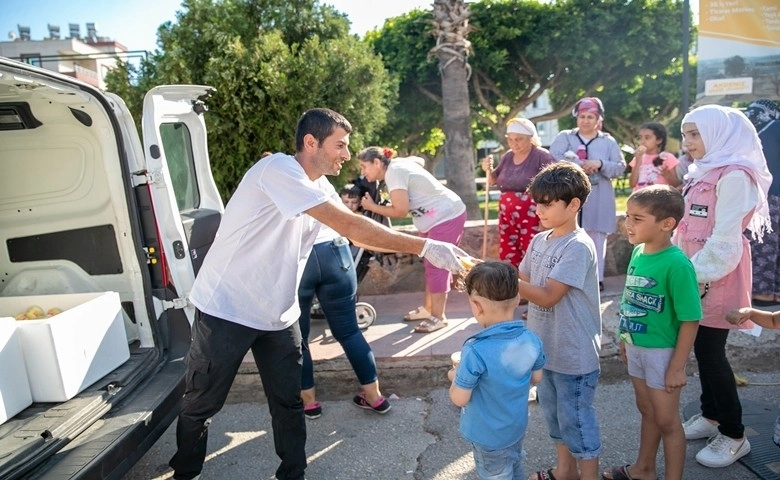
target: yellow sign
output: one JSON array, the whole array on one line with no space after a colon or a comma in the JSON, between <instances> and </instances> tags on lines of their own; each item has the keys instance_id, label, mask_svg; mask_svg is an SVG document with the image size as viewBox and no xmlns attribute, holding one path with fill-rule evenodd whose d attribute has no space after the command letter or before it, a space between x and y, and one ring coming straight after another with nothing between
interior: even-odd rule
<instances>
[{"instance_id":1,"label":"yellow sign","mask_svg":"<svg viewBox=\"0 0 780 480\"><path fill-rule=\"evenodd\" d=\"M753 77L742 77L740 78L718 79L705 80L705 96L726 95L749 94L753 92Z\"/></svg>"},{"instance_id":2,"label":"yellow sign","mask_svg":"<svg viewBox=\"0 0 780 480\"><path fill-rule=\"evenodd\" d=\"M700 0L700 18L699 33L700 37L709 37L771 47L780 47L780 4L775 0Z\"/></svg>"}]
</instances>

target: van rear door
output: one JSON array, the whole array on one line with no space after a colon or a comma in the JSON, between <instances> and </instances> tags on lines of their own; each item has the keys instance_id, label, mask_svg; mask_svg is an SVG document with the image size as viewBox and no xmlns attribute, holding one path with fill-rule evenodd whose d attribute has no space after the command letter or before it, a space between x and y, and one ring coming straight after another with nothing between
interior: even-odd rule
<instances>
[{"instance_id":1,"label":"van rear door","mask_svg":"<svg viewBox=\"0 0 780 480\"><path fill-rule=\"evenodd\" d=\"M162 286L175 289L177 297L165 305L169 308L183 308L191 324L194 319L194 308L186 299L191 290L195 275L214 239L224 208L211 172L208 150L205 121L203 115L207 109L205 102L213 89L204 85L156 86L145 95L142 124L145 166L142 170L150 196L151 206L155 220L156 235L147 235L159 239L159 246L148 245L150 264L159 264Z\"/></svg>"}]
</instances>

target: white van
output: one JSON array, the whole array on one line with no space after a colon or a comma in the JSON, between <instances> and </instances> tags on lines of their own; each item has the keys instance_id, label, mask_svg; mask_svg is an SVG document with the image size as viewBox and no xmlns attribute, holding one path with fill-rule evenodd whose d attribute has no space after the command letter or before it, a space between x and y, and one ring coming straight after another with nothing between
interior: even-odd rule
<instances>
[{"instance_id":1,"label":"white van","mask_svg":"<svg viewBox=\"0 0 780 480\"><path fill-rule=\"evenodd\" d=\"M0 478L120 479L176 418L184 384L184 356L189 346L194 307L186 301L196 273L215 236L224 208L210 171L204 117L209 86L157 86L144 99L143 146L124 100L66 76L0 57L0 317L15 317L19 311L2 311L3 305L27 305L53 299L91 298L105 292L118 299L117 318L121 347L83 353L92 367L109 366L110 372L57 402L43 396L12 415L0 425ZM25 367L30 386L59 373L30 361L49 354L59 362L53 370L73 367L56 350L56 343L32 342L22 334L23 360L1 365L4 378L12 370L19 376ZM68 330L59 334L71 346L110 334L94 328L96 314L72 314ZM0 407L21 398L22 384L10 387L0 379ZM36 323L56 325L57 315L45 320L16 321L17 330ZM13 354L9 346L0 356Z\"/></svg>"}]
</instances>

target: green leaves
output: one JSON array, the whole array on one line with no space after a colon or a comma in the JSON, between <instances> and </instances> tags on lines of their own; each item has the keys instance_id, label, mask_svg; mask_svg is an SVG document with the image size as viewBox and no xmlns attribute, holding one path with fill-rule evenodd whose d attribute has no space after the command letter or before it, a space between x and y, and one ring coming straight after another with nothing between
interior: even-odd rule
<instances>
[{"instance_id":1,"label":"green leaves","mask_svg":"<svg viewBox=\"0 0 780 480\"><path fill-rule=\"evenodd\" d=\"M355 130L351 139L355 150L384 123L390 104L395 101L397 82L386 72L381 60L366 44L348 33L349 25L346 16L313 0L186 0L176 22L162 25L158 31L159 47L149 68L140 73L137 88L127 80L129 71L117 72L117 79L109 84L111 89L121 89L124 94L143 99L142 85L188 83L211 85L216 88L206 119L209 129L209 150L214 176L225 199L229 197L246 171L266 150L293 153L295 128L299 116L310 107L327 107L339 111L349 119ZM133 113L140 114L140 102L133 102ZM343 175L355 175L357 165Z\"/></svg>"}]
</instances>

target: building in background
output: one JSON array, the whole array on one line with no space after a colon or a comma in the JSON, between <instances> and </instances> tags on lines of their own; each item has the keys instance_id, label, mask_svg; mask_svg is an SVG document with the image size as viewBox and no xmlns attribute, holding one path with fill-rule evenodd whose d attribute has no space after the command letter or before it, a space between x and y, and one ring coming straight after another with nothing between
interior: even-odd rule
<instances>
[{"instance_id":1,"label":"building in background","mask_svg":"<svg viewBox=\"0 0 780 480\"><path fill-rule=\"evenodd\" d=\"M49 36L40 40L33 39L30 28L26 26L18 25L18 32L8 32L9 41L0 41L0 55L70 76L101 89L105 89L105 77L108 71L116 65L118 60L127 61L130 53L124 45L109 38L98 35L95 23L85 23L86 30L83 35L79 24L70 22L67 34L62 34L58 25L48 25Z\"/></svg>"}]
</instances>

